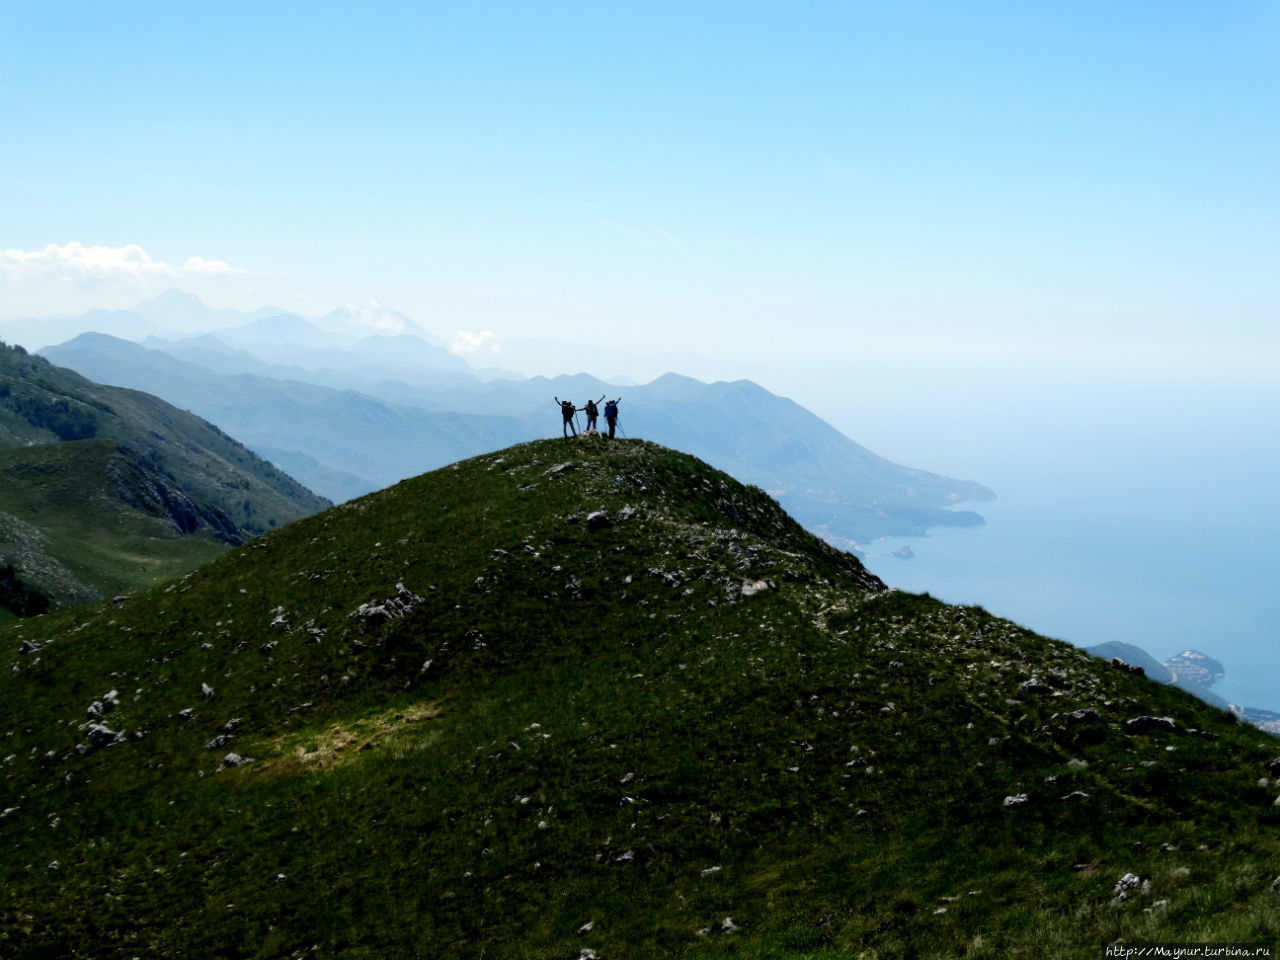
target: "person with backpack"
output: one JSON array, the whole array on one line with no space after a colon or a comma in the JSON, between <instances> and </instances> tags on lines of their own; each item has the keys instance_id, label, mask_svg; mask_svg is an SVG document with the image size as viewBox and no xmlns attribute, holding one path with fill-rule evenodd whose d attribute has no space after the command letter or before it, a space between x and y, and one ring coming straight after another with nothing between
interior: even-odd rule
<instances>
[{"instance_id":1,"label":"person with backpack","mask_svg":"<svg viewBox=\"0 0 1280 960\"><path fill-rule=\"evenodd\" d=\"M620 402L620 397L606 402L604 410L605 416L608 426L608 436L614 439L618 415L618 405Z\"/></svg>"},{"instance_id":2,"label":"person with backpack","mask_svg":"<svg viewBox=\"0 0 1280 960\"><path fill-rule=\"evenodd\" d=\"M560 408L563 420L562 433L567 440L571 429L575 438L578 435L574 421L574 417L577 409L571 401L560 401L556 396L555 401Z\"/></svg>"},{"instance_id":3,"label":"person with backpack","mask_svg":"<svg viewBox=\"0 0 1280 960\"><path fill-rule=\"evenodd\" d=\"M587 426L584 433L594 432L598 433L597 422L599 410L597 404L605 399L603 394L599 401L588 400L584 408L587 416Z\"/></svg>"}]
</instances>

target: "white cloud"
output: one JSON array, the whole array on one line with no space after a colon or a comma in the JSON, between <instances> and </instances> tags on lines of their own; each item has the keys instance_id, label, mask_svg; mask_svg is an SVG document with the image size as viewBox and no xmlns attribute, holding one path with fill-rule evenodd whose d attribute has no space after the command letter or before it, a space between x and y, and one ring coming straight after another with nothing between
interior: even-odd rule
<instances>
[{"instance_id":1,"label":"white cloud","mask_svg":"<svg viewBox=\"0 0 1280 960\"><path fill-rule=\"evenodd\" d=\"M159 275L176 276L175 270L167 264L153 260L140 246L132 245L116 248L102 246L88 247L74 241L61 246L50 244L40 251L6 250L0 253L0 269L7 280L20 284L55 281L71 285L96 285L117 280L139 280Z\"/></svg>"},{"instance_id":2,"label":"white cloud","mask_svg":"<svg viewBox=\"0 0 1280 960\"><path fill-rule=\"evenodd\" d=\"M249 276L249 271L234 267L223 261L192 257L179 267L153 258L140 246L131 244L120 247L89 246L72 240L64 245L50 244L40 251L0 250L0 276L16 285L57 285L66 287L95 289L116 286L145 288L157 282L174 283L190 278L235 277Z\"/></svg>"},{"instance_id":3,"label":"white cloud","mask_svg":"<svg viewBox=\"0 0 1280 960\"><path fill-rule=\"evenodd\" d=\"M294 280L285 288L282 279L235 266L225 261L195 255L175 264L154 257L136 243L121 246L91 245L73 241L62 244L50 244L39 250L0 249L0 320L59 314L77 314L92 308L125 309L175 286L208 302L252 310L281 295L273 291L293 289Z\"/></svg>"},{"instance_id":4,"label":"white cloud","mask_svg":"<svg viewBox=\"0 0 1280 960\"><path fill-rule=\"evenodd\" d=\"M403 316L392 310L385 308L376 300L371 300L364 306L348 308L350 315L349 323L353 327L363 330L370 330L378 334L387 334L396 335L404 333L406 328Z\"/></svg>"},{"instance_id":5,"label":"white cloud","mask_svg":"<svg viewBox=\"0 0 1280 960\"><path fill-rule=\"evenodd\" d=\"M208 276L248 276L250 271L240 268L233 267L224 261L216 260L206 260L200 257L190 257L182 269L187 273Z\"/></svg>"},{"instance_id":6,"label":"white cloud","mask_svg":"<svg viewBox=\"0 0 1280 960\"><path fill-rule=\"evenodd\" d=\"M459 330L450 341L449 350L457 356L494 355L501 352L501 346L493 332L488 330L477 332Z\"/></svg>"}]
</instances>

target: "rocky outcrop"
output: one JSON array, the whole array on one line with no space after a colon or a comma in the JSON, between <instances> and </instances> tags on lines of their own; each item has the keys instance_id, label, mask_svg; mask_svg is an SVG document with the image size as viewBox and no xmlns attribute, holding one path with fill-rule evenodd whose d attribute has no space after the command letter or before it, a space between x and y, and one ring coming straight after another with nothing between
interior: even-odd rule
<instances>
[{"instance_id":1,"label":"rocky outcrop","mask_svg":"<svg viewBox=\"0 0 1280 960\"><path fill-rule=\"evenodd\" d=\"M156 515L167 516L177 534L188 535L202 529L208 529L224 542L233 546L243 545L249 539L222 509L197 502L177 485L163 476L158 467L126 446L117 446L117 451L126 458L125 465L113 464L111 470L115 480L116 496L131 507Z\"/></svg>"},{"instance_id":2,"label":"rocky outcrop","mask_svg":"<svg viewBox=\"0 0 1280 960\"><path fill-rule=\"evenodd\" d=\"M1176 730L1176 723L1171 717L1138 716L1125 722L1125 731L1131 733L1143 733L1155 731L1171 732Z\"/></svg>"}]
</instances>

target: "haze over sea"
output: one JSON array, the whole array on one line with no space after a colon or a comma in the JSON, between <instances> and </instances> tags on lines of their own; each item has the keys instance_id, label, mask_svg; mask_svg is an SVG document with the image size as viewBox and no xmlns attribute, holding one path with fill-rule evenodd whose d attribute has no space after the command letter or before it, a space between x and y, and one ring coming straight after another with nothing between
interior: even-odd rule
<instances>
[{"instance_id":1,"label":"haze over sea","mask_svg":"<svg viewBox=\"0 0 1280 960\"><path fill-rule=\"evenodd\" d=\"M982 528L934 528L926 538L882 540L865 547L869 566L892 586L983 607L1035 630L1086 647L1114 640L1136 644L1161 660L1193 647L1222 661L1227 673L1212 689L1233 704L1280 711L1280 561L1280 513L1274 504L1280 458L1275 425L1280 422L1280 386L1263 378L1027 375L890 375L861 370L848 386L830 386L829 400L843 412L828 416L858 441L899 462L988 484L999 494L995 502L970 505L988 519ZM910 545L911 560L892 555Z\"/></svg>"}]
</instances>

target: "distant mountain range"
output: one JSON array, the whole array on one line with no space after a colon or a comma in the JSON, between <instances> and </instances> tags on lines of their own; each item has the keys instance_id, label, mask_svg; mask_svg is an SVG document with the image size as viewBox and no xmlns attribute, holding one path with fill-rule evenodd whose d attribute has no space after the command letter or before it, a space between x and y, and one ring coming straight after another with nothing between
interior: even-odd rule
<instances>
[{"instance_id":1,"label":"distant mountain range","mask_svg":"<svg viewBox=\"0 0 1280 960\"><path fill-rule=\"evenodd\" d=\"M0 608L18 616L44 612L183 574L231 546L330 505L314 494L209 423L145 393L98 384L17 347L0 346Z\"/></svg>"},{"instance_id":2,"label":"distant mountain range","mask_svg":"<svg viewBox=\"0 0 1280 960\"><path fill-rule=\"evenodd\" d=\"M51 360L100 381L150 392L215 422L315 490L338 502L456 460L524 439L557 435L562 425L553 398L585 400L621 396L621 432L691 451L735 476L769 490L804 524L846 548L883 536L920 534L933 525L982 523L979 514L951 509L957 503L990 499L994 494L983 486L893 464L853 442L801 406L747 381L706 383L671 373L643 386L620 388L588 375L483 381L464 372L430 365L434 348L415 337L373 338L332 354L274 342L270 354L289 354L298 361L288 366L272 362L251 337L241 337L235 346L211 335L175 342L148 340L146 346L98 334L86 334L41 352ZM274 329L298 333L296 318ZM410 377L396 362L415 364ZM257 331L278 317L255 323ZM317 368L327 354L332 362Z\"/></svg>"},{"instance_id":3,"label":"distant mountain range","mask_svg":"<svg viewBox=\"0 0 1280 960\"><path fill-rule=\"evenodd\" d=\"M250 374L216 373L207 368L130 342L97 334L85 334L68 343L42 352L52 361L98 381L149 392L216 423L307 486L332 500L343 501L391 484L429 468L527 438L527 424L511 418L457 413L389 403L366 393Z\"/></svg>"},{"instance_id":4,"label":"distant mountain range","mask_svg":"<svg viewBox=\"0 0 1280 960\"><path fill-rule=\"evenodd\" d=\"M140 340L150 337L173 340L215 330L234 341L238 329L251 338L271 342L279 336L262 336L263 331L282 331L292 326L295 334L302 331L313 347L321 333L328 335L327 342L348 344L373 335L413 335L442 350L444 345L427 330L407 316L376 304L359 307L344 307L309 320L272 305L252 311L210 308L194 295L173 289L126 310L92 310L78 316L59 316L13 320L0 324L0 338L34 349L58 343L85 332L100 332L125 339ZM263 327L259 321L272 321Z\"/></svg>"},{"instance_id":5,"label":"distant mountain range","mask_svg":"<svg viewBox=\"0 0 1280 960\"><path fill-rule=\"evenodd\" d=\"M173 289L132 309L0 324L2 338L44 347L41 354L92 379L153 394L213 422L323 496L339 502L452 461L529 438L555 436L561 425L553 397L575 401L622 395L621 432L690 451L739 478L769 490L804 524L836 544L853 549L884 535L919 535L931 526L980 524L981 515L954 506L995 496L984 486L894 464L862 447L801 406L748 381L707 383L674 374L625 388L590 375L527 378L494 370L476 371L412 318L378 305L341 309L313 319L270 307L250 312L210 309L192 295Z\"/></svg>"}]
</instances>

